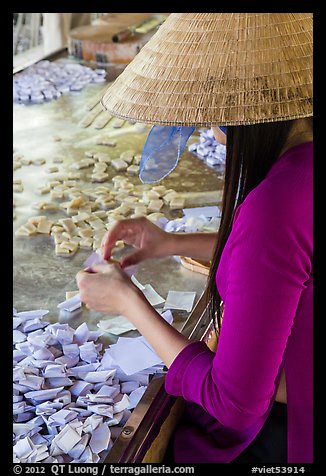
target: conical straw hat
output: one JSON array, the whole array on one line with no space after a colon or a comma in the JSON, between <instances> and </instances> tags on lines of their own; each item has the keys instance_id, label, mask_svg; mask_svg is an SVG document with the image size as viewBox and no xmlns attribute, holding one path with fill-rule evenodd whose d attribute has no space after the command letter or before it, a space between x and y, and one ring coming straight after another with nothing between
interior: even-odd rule
<instances>
[{"instance_id":1,"label":"conical straw hat","mask_svg":"<svg viewBox=\"0 0 326 476\"><path fill-rule=\"evenodd\" d=\"M312 116L312 52L313 38L311 13L173 13L104 94L101 103L111 114L129 120L153 124L193 126L232 125L279 121Z\"/></svg>"}]
</instances>

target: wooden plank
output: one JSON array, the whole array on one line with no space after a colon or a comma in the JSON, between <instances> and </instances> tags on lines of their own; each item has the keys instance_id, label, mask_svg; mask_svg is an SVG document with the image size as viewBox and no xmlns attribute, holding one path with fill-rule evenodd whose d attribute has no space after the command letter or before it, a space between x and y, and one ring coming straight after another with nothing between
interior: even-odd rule
<instances>
[{"instance_id":1,"label":"wooden plank","mask_svg":"<svg viewBox=\"0 0 326 476\"><path fill-rule=\"evenodd\" d=\"M165 420L157 436L152 443L150 447L147 451L144 458L143 457L142 463L158 463L162 462L169 442L173 432L176 426L180 420L182 416L184 409L184 401L182 398L178 398L172 407L168 416Z\"/></svg>"}]
</instances>

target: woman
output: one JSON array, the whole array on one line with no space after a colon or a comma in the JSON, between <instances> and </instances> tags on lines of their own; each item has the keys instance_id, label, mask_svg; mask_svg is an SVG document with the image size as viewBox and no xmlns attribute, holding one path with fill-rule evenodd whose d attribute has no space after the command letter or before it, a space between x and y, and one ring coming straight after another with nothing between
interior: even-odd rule
<instances>
[{"instance_id":1,"label":"woman","mask_svg":"<svg viewBox=\"0 0 326 476\"><path fill-rule=\"evenodd\" d=\"M181 254L212 262L208 285L211 315L220 326L217 353L211 352L203 342L190 342L161 318L121 269L114 265L98 266L91 270L96 272L79 271L77 278L82 300L91 308L107 313L120 313L127 317L147 339L168 368L165 386L168 393L183 397L187 402L186 413L174 436L172 457L175 462L255 462L259 463L312 462L312 195L312 119L311 92L306 82L307 55L302 46L301 76L288 53L282 57L287 40L292 46L299 37L297 31L309 33L311 27L303 19L304 14L172 14L156 35L156 40L148 48L151 52L176 32L183 31L188 42L190 32L194 31L195 42L190 44L187 58L180 54L174 61L190 63L194 45L198 46L198 30L213 31L215 26L221 37L223 19L228 26L225 37L243 53L236 55L238 80L242 77L251 50L263 52L271 42L257 41L276 37L287 21L287 28L276 52L284 68L283 83L292 67L296 74L291 75L291 91L274 93L266 100L269 81L268 75L246 83L250 93L241 106L232 111L232 103L240 104L241 94L234 90L227 101L218 102L218 93L212 85L209 93L216 108L212 112L204 105L200 112L184 104L187 120L174 117L178 108L168 109L170 121L187 125L206 124L210 114L215 114L216 120L210 119L212 125L220 120L226 127L227 154L221 225L217 234L194 234L182 235L166 233L144 219L119 221L107 235L103 244L103 257L108 258L116 241L120 239L136 247L137 251L122 262L124 267L147 258ZM113 97L109 109L122 117L129 88L119 103L114 92L138 68L131 66L123 79L118 79L111 89ZM257 53L254 63L260 72L266 61ZM148 121L151 108L148 102L143 117L137 112L138 120ZM152 123L158 122L155 114L168 114L153 105ZM247 107L251 97L262 102L254 110ZM216 126L212 129L218 140L223 140L223 131ZM221 45L215 47L220 61L225 55ZM139 104L152 85L147 83L142 96L138 96ZM159 70L163 60L153 56L153 65L157 60ZM273 100L279 103L277 108L270 105ZM207 62L212 69L212 57Z\"/></svg>"}]
</instances>

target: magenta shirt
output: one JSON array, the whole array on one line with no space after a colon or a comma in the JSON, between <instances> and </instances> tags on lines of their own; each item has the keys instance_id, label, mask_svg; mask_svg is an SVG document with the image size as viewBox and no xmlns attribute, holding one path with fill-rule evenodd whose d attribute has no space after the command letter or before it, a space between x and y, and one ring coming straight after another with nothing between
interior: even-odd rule
<instances>
[{"instance_id":1,"label":"magenta shirt","mask_svg":"<svg viewBox=\"0 0 326 476\"><path fill-rule=\"evenodd\" d=\"M202 342L192 342L179 353L171 365L166 376L165 387L169 394L181 396L187 401L187 413L177 430L174 447L176 463L230 462L242 452L256 436L264 424L274 401L278 380L284 368L286 378L288 423L288 463L308 463L313 461L313 316L312 299L313 281L312 268L313 228L312 199L313 143L309 142L294 147L283 154L273 166L267 176L246 198L236 211L232 229L221 258L216 277L217 286L225 305L223 323L216 355Z\"/></svg>"}]
</instances>

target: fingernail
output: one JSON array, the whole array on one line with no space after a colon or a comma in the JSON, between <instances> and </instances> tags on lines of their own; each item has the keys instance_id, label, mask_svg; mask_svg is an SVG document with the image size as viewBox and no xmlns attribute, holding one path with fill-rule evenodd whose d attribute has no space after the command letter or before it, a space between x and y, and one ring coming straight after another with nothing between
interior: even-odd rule
<instances>
[{"instance_id":1,"label":"fingernail","mask_svg":"<svg viewBox=\"0 0 326 476\"><path fill-rule=\"evenodd\" d=\"M95 271L91 268L93 267L88 267L83 270L86 272L91 273L95 273Z\"/></svg>"}]
</instances>

